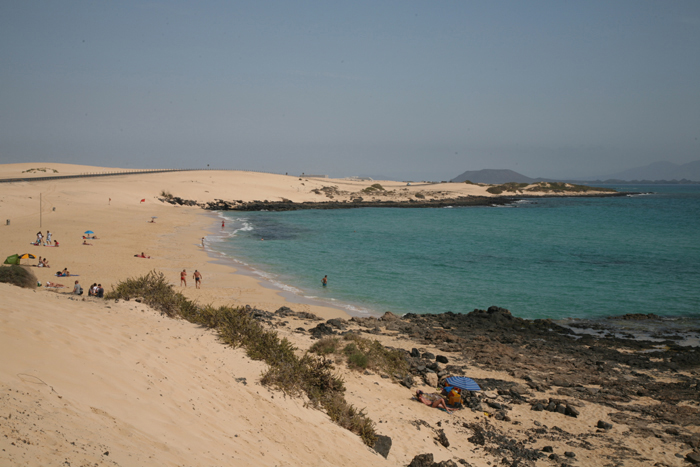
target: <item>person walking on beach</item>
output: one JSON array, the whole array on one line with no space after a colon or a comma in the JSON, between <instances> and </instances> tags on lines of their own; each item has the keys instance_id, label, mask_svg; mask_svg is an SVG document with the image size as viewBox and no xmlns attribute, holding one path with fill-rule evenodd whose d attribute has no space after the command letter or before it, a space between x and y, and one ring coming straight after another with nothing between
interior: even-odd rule
<instances>
[{"instance_id":1,"label":"person walking on beach","mask_svg":"<svg viewBox=\"0 0 700 467\"><path fill-rule=\"evenodd\" d=\"M193 277L195 281L196 288L199 289L201 284L202 277L201 273L198 272L198 270L195 270Z\"/></svg>"},{"instance_id":2,"label":"person walking on beach","mask_svg":"<svg viewBox=\"0 0 700 467\"><path fill-rule=\"evenodd\" d=\"M52 236L51 232L47 230L46 245L49 246L50 246L52 241L51 240L51 236Z\"/></svg>"},{"instance_id":3,"label":"person walking on beach","mask_svg":"<svg viewBox=\"0 0 700 467\"><path fill-rule=\"evenodd\" d=\"M327 286L327 281L328 283L327 276L326 274L322 280L322 286L325 287Z\"/></svg>"},{"instance_id":4,"label":"person walking on beach","mask_svg":"<svg viewBox=\"0 0 700 467\"><path fill-rule=\"evenodd\" d=\"M181 275L181 284L179 285L183 286L183 283L186 288L186 280L187 274L185 269L183 269L183 270L180 275Z\"/></svg>"},{"instance_id":5,"label":"person walking on beach","mask_svg":"<svg viewBox=\"0 0 700 467\"><path fill-rule=\"evenodd\" d=\"M205 245L204 244L205 237L202 237L201 239L202 247L204 248Z\"/></svg>"}]
</instances>

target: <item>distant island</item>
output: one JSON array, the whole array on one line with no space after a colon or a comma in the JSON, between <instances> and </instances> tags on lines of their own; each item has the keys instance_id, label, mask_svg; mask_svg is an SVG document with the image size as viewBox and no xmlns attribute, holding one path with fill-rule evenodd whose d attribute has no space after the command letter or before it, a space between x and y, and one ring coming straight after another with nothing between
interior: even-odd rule
<instances>
[{"instance_id":1,"label":"distant island","mask_svg":"<svg viewBox=\"0 0 700 467\"><path fill-rule=\"evenodd\" d=\"M542 177L532 178L514 171L505 169L486 169L475 171L466 171L449 181L455 183L471 182L477 184L484 184L499 185L513 183L535 184L540 182L559 183L566 183L580 185L602 184L607 185L638 184L700 184L700 160L679 166L671 163L655 163L643 168L633 169L615 174L615 177L593 180L558 180ZM653 178L653 173L674 174L685 174L677 178ZM631 175L641 176L638 178L630 178ZM670 164L678 170L671 170Z\"/></svg>"}]
</instances>

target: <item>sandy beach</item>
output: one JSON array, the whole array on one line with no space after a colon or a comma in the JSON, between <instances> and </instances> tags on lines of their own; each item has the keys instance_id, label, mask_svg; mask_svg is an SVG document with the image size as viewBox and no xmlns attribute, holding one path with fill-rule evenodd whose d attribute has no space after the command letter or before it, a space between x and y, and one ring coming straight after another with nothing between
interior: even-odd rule
<instances>
[{"instance_id":1,"label":"sandy beach","mask_svg":"<svg viewBox=\"0 0 700 467\"><path fill-rule=\"evenodd\" d=\"M98 282L108 291L119 281L155 270L163 272L178 291L201 304L246 306L271 313L283 306L317 315L323 320L341 318L348 330L368 329L341 310L307 303L291 303L278 291L227 262L215 260L202 245L202 239L221 230L219 217L198 207L165 203L167 194L205 204L216 200L317 202L350 200L374 182L390 193L372 195L403 201L421 196L436 199L491 195L484 186L468 184L432 184L330 179L231 171L172 172L42 181L28 180L33 176L97 173L117 169L44 163L0 164L0 177L24 180L0 184L0 234L3 258L19 252L48 258L50 268L30 268L41 283L58 282L66 288L28 290L0 283L0 419L0 465L206 466L211 465L315 466L366 465L406 466L418 455L431 453L443 465L563 465L598 466L689 465L684 456L700 446L698 397L676 401L690 416L691 423L648 418L615 416L631 406L660 404L645 393L612 406L567 396L577 404L578 417L532 409L532 403L515 403L495 390L484 391L483 400L509 406L507 419L495 419L493 410L461 410L451 415L410 400L415 390L434 391L417 376L412 390L383 375L353 371L341 364L336 367L346 382L346 400L367 412L379 434L392 438L391 448L386 458L365 445L359 437L331 422L324 412L306 406L304 398L291 398L258 382L266 364L246 358L244 350L224 346L213 332L183 320L170 319L140 303L73 296L71 292L76 279L85 288ZM555 384L532 385L528 374L472 362L462 350L445 346L445 340L425 340L377 321L377 331L367 335L387 346L445 355L451 363L468 369L468 376L515 386L531 401L565 397ZM303 352L315 342L307 331L319 322L292 317L276 320L276 330ZM474 442L475 426L487 427L523 449L539 451L547 445L553 449L536 460L516 460L503 441ZM657 380L694 379L697 394L698 368L683 367L672 373L650 370L644 374ZM60 247L34 246L36 232L48 229ZM193 271L203 274L201 290L194 287ZM180 287L180 272L185 270L188 286ZM613 425L610 429L597 428L599 420ZM85 231L93 231L97 239L83 239ZM71 277L54 277L66 267ZM438 440L441 431L449 441L448 446ZM40 167L51 171L25 172Z\"/></svg>"}]
</instances>

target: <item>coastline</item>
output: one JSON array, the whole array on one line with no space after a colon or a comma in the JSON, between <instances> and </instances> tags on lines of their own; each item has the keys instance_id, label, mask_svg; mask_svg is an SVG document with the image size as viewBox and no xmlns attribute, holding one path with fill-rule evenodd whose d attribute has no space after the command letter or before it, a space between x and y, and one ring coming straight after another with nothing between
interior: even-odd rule
<instances>
[{"instance_id":1,"label":"coastline","mask_svg":"<svg viewBox=\"0 0 700 467\"><path fill-rule=\"evenodd\" d=\"M231 183L232 174L205 173L205 178L175 173L99 179L78 179L37 184L26 182L0 186L0 214L12 223L0 227L7 254L28 252L49 256L52 268L31 268L42 282L58 280L51 273L68 266L84 286L97 281L106 286L153 270L162 271L178 291L201 304L248 305L271 314L270 325L302 352L314 342L310 334L319 322L271 313L285 306L319 315L328 327L328 318L343 318L332 332L356 331L390 346L416 352L410 390L381 375L355 371L338 362L337 371L344 377L348 401L367 412L379 432L393 441L386 459L362 444L358 437L330 422L326 414L305 406L304 401L268 389L258 382L264 365L247 357L242 350L223 346L212 332L181 320L168 319L135 301L108 301L70 295L67 290L25 290L0 283L3 300L0 304L0 352L7 356L0 365L0 402L3 414L0 460L23 465L45 465L69 459L71 464L98 463L121 465L406 465L418 454L431 453L437 461L465 462L475 467L507 462L522 465L548 465L568 459L581 465L685 465L682 457L700 446L697 397L698 367L693 357L669 367L675 357L696 355L671 348L659 357L630 340L574 340L548 320L528 323L499 310L471 315L407 316L402 319L349 318L335 309L293 304L230 264L220 264L202 249L200 241L212 228L212 216L197 207L165 205L158 200L161 189L192 196L220 189L213 197L250 200L297 196L295 203L319 197L299 190L283 176L247 175ZM450 363L437 365L438 372L459 372L478 380L485 389L478 399L479 410L464 409L451 416L410 400L415 388L431 391L427 369L430 354L444 356ZM61 244L60 249L28 245L37 229L49 227ZM183 267L190 277L195 268L204 274L202 289L180 288L176 282ZM538 403L563 400L578 416L536 409ZM81 233L90 228L100 237L83 247ZM39 225L39 192L42 196L43 225ZM143 250L151 259L134 258Z\"/></svg>"}]
</instances>

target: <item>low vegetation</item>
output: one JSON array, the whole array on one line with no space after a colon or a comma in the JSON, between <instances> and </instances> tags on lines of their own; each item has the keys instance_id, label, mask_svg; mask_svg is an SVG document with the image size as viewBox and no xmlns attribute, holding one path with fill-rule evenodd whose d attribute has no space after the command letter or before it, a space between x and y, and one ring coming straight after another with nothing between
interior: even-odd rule
<instances>
[{"instance_id":1,"label":"low vegetation","mask_svg":"<svg viewBox=\"0 0 700 467\"><path fill-rule=\"evenodd\" d=\"M171 193L167 190L161 190L160 195L161 196L166 199L172 199L173 197L172 193Z\"/></svg>"},{"instance_id":2,"label":"low vegetation","mask_svg":"<svg viewBox=\"0 0 700 467\"><path fill-rule=\"evenodd\" d=\"M37 287L38 280L32 271L27 268L17 265L11 265L9 266L0 266L0 283L8 283L20 287L33 289Z\"/></svg>"},{"instance_id":3,"label":"low vegetation","mask_svg":"<svg viewBox=\"0 0 700 467\"><path fill-rule=\"evenodd\" d=\"M381 191L386 191L384 187L380 184L376 183L372 185L361 190L361 192L366 193L371 193Z\"/></svg>"},{"instance_id":4,"label":"low vegetation","mask_svg":"<svg viewBox=\"0 0 700 467\"><path fill-rule=\"evenodd\" d=\"M522 189L528 186L528 183L519 183L511 182L500 185L487 188L487 192L494 194L500 194L504 192L515 192L522 191Z\"/></svg>"},{"instance_id":5,"label":"low vegetation","mask_svg":"<svg viewBox=\"0 0 700 467\"><path fill-rule=\"evenodd\" d=\"M487 188L487 192L494 194L501 194L505 192L520 193L527 192L550 193L575 193L598 192L615 192L616 190L608 188L592 187L584 185L579 185L560 182L539 182L534 184L509 182L504 184L492 186Z\"/></svg>"},{"instance_id":6,"label":"low vegetation","mask_svg":"<svg viewBox=\"0 0 700 467\"><path fill-rule=\"evenodd\" d=\"M44 167L42 168L33 168L22 171L22 173L30 173L43 172L45 173L50 171L54 173L58 173L58 170Z\"/></svg>"},{"instance_id":7,"label":"low vegetation","mask_svg":"<svg viewBox=\"0 0 700 467\"><path fill-rule=\"evenodd\" d=\"M609 188L594 187L583 185L571 184L560 182L539 182L524 191L537 192L571 193L599 192L616 192L616 190Z\"/></svg>"},{"instance_id":8,"label":"low vegetation","mask_svg":"<svg viewBox=\"0 0 700 467\"><path fill-rule=\"evenodd\" d=\"M401 374L407 373L409 369L408 364L404 356L404 351L392 349L386 347L376 340L367 339L353 333L344 334L343 339L336 337L328 337L318 340L308 351L324 357L332 355L339 360L344 360L350 368L361 370L368 369L388 375Z\"/></svg>"},{"instance_id":9,"label":"low vegetation","mask_svg":"<svg viewBox=\"0 0 700 467\"><path fill-rule=\"evenodd\" d=\"M306 395L311 406L324 409L334 422L360 436L367 446L374 446L376 439L374 423L363 411L352 406L344 398L345 387L342 378L334 373L334 363L322 354L305 353L301 356L297 356L297 349L285 338L280 339L276 332L266 328L241 307L227 307L200 306L174 290L161 272L152 271L145 276L120 282L105 298L130 300L135 298L170 317L178 317L215 330L223 342L234 347L242 347L250 358L264 361L269 367L262 376L261 383L278 389L292 396Z\"/></svg>"}]
</instances>

